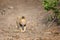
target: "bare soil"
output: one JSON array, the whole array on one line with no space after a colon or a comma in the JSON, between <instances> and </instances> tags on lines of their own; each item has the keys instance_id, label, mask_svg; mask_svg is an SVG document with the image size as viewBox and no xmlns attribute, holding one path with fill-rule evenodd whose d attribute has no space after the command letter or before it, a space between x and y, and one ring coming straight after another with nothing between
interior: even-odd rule
<instances>
[{"instance_id":1,"label":"bare soil","mask_svg":"<svg viewBox=\"0 0 60 40\"><path fill-rule=\"evenodd\" d=\"M47 15L49 12L45 11L42 4L42 0L0 0L0 40L60 40L60 26L57 26L53 24L51 27L46 26L46 23L44 23L45 19L47 16ZM18 16L21 16L19 17L24 16L25 16L27 20L27 27L26 25L27 29L26 32L22 33L16 28L16 21ZM50 13L51 13L52 12L50 12Z\"/></svg>"}]
</instances>

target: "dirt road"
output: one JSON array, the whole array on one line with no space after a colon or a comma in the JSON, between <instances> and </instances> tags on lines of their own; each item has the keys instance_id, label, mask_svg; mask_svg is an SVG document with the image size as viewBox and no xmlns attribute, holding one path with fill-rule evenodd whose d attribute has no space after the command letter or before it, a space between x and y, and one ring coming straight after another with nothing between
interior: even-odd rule
<instances>
[{"instance_id":1,"label":"dirt road","mask_svg":"<svg viewBox=\"0 0 60 40\"><path fill-rule=\"evenodd\" d=\"M42 0L0 0L0 40L51 40L47 37L47 39L45 37L46 34L44 34L44 31L46 27L46 25L43 24L42 22L43 22L43 20L45 17L47 12L43 9ZM17 20L17 18L19 16L21 17L21 16L25 16L27 20L27 29L26 32L22 33L18 31L16 28L16 20ZM55 38L53 39L54 40ZM58 38L59 38L60 36ZM43 34L44 34L44 35ZM50 36L49 37L50 37ZM57 40L57 39L56 40Z\"/></svg>"}]
</instances>

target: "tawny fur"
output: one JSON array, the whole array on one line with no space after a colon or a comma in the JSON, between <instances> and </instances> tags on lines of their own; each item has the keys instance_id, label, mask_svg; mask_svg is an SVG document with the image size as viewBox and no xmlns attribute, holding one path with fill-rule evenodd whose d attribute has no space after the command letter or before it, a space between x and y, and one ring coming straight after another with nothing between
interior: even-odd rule
<instances>
[{"instance_id":1,"label":"tawny fur","mask_svg":"<svg viewBox=\"0 0 60 40\"><path fill-rule=\"evenodd\" d=\"M17 22L16 20L17 26L15 26L19 29L20 29L21 32L25 32L26 30L26 20L24 16L20 17L22 18L18 17L17 18ZM21 23L22 26L20 26ZM24 29L25 30L22 29L23 27ZM25 25L25 26L24 27L24 25Z\"/></svg>"}]
</instances>

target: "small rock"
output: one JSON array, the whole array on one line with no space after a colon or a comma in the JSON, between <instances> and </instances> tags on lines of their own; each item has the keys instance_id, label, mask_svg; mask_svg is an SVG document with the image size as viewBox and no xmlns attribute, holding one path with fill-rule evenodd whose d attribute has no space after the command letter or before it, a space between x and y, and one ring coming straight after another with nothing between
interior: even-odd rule
<instances>
[{"instance_id":1,"label":"small rock","mask_svg":"<svg viewBox=\"0 0 60 40\"><path fill-rule=\"evenodd\" d=\"M13 9L14 7L13 6L9 6L8 9Z\"/></svg>"},{"instance_id":2,"label":"small rock","mask_svg":"<svg viewBox=\"0 0 60 40\"><path fill-rule=\"evenodd\" d=\"M44 34L48 34L46 35L51 34L51 32L47 32Z\"/></svg>"}]
</instances>

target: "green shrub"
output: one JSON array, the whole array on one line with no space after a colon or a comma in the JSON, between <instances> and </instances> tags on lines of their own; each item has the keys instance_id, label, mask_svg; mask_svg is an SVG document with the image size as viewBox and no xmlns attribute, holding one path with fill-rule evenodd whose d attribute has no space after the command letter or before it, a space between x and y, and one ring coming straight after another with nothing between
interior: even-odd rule
<instances>
[{"instance_id":1,"label":"green shrub","mask_svg":"<svg viewBox=\"0 0 60 40\"><path fill-rule=\"evenodd\" d=\"M44 0L44 8L47 10L54 9L54 7L56 7L58 3L58 0Z\"/></svg>"},{"instance_id":2,"label":"green shrub","mask_svg":"<svg viewBox=\"0 0 60 40\"><path fill-rule=\"evenodd\" d=\"M55 14L54 18L57 18L55 20L57 21L54 21L58 24L60 24L60 12L58 8L57 7L57 6L59 2L59 0L44 0L44 4L43 2L45 10L50 11L48 10L53 10L54 14ZM48 20L52 20L52 17L49 18L48 16Z\"/></svg>"}]
</instances>

